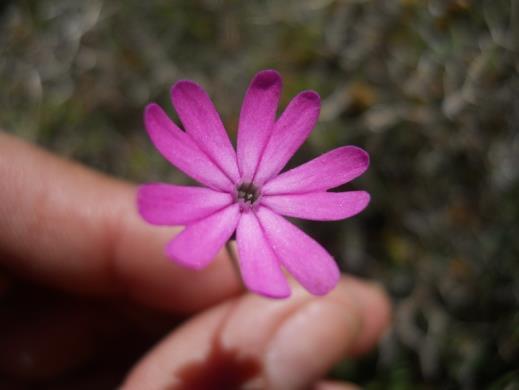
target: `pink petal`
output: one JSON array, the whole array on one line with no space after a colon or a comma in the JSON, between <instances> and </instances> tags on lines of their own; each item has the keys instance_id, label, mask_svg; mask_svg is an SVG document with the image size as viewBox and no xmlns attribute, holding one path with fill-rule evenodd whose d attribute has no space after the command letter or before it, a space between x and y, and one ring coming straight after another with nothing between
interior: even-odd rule
<instances>
[{"instance_id":1,"label":"pink petal","mask_svg":"<svg viewBox=\"0 0 519 390\"><path fill-rule=\"evenodd\" d=\"M292 194L264 196L261 201L262 204L267 206L275 212L283 215L305 219L314 220L339 220L347 218L359 213L368 205L370 198L369 194L364 191L352 191L348 192L340 192L336 193L330 192L321 192L302 194Z\"/></svg>"},{"instance_id":2,"label":"pink petal","mask_svg":"<svg viewBox=\"0 0 519 390\"><path fill-rule=\"evenodd\" d=\"M239 181L239 176L235 152L218 113L206 92L197 84L191 81L179 81L172 87L171 94L172 102L186 131L196 143L200 149L206 153L235 183Z\"/></svg>"},{"instance_id":3,"label":"pink petal","mask_svg":"<svg viewBox=\"0 0 519 390\"><path fill-rule=\"evenodd\" d=\"M239 256L239 260L240 268L244 282L248 289L259 294L275 298L282 298L290 296L290 289L276 257L265 237L260 225L255 215L252 212L242 213L237 229L236 234Z\"/></svg>"},{"instance_id":4,"label":"pink petal","mask_svg":"<svg viewBox=\"0 0 519 390\"><path fill-rule=\"evenodd\" d=\"M265 184L262 189L262 194L269 194L302 193L322 191L341 185L348 182L361 175L369 167L369 156L363 149L353 146L346 146L335 149L320 156L306 163L288 171L274 178Z\"/></svg>"},{"instance_id":5,"label":"pink petal","mask_svg":"<svg viewBox=\"0 0 519 390\"><path fill-rule=\"evenodd\" d=\"M205 153L201 151L191 137L176 126L158 104L151 103L146 107L145 114L145 125L152 142L164 157L179 169L201 183L216 189L231 190L233 185L229 178L209 159Z\"/></svg>"},{"instance_id":6,"label":"pink petal","mask_svg":"<svg viewBox=\"0 0 519 390\"><path fill-rule=\"evenodd\" d=\"M252 81L246 93L242 106L240 115L237 142L237 151L238 163L243 181L247 182L251 181L256 170L262 152L270 135L274 123L279 101L281 91L282 83L280 75L276 71L270 70L265 70L257 74Z\"/></svg>"},{"instance_id":7,"label":"pink petal","mask_svg":"<svg viewBox=\"0 0 519 390\"><path fill-rule=\"evenodd\" d=\"M201 269L207 266L214 258L218 252L229 239L235 230L240 214L238 204L234 204L206 218L187 226L184 230L167 245L166 252L168 256L178 263L190 268Z\"/></svg>"},{"instance_id":8,"label":"pink petal","mask_svg":"<svg viewBox=\"0 0 519 390\"><path fill-rule=\"evenodd\" d=\"M156 184L148 184L140 186L138 190L137 201L139 213L147 222L158 225L184 225L206 217L232 203L232 196L228 193L224 193L201 187L192 187L172 185L158 183Z\"/></svg>"},{"instance_id":9,"label":"pink petal","mask_svg":"<svg viewBox=\"0 0 519 390\"><path fill-rule=\"evenodd\" d=\"M310 292L315 295L324 295L334 288L338 282L340 275L337 265L333 259L322 246L295 226L267 208L265 207L259 207L257 214L260 222L275 253L279 260L290 273Z\"/></svg>"},{"instance_id":10,"label":"pink petal","mask_svg":"<svg viewBox=\"0 0 519 390\"><path fill-rule=\"evenodd\" d=\"M255 183L262 184L273 176L278 174L297 150L307 138L316 124L320 110L320 99L318 94L313 91L305 91L294 97L274 126L272 134L264 151L254 179Z\"/></svg>"}]
</instances>

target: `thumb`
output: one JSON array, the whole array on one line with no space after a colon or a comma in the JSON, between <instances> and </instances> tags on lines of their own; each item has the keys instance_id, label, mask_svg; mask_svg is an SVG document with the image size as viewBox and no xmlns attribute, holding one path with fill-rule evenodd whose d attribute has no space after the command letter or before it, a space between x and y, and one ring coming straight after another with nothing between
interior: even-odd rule
<instances>
[{"instance_id":1,"label":"thumb","mask_svg":"<svg viewBox=\"0 0 519 390\"><path fill-rule=\"evenodd\" d=\"M256 296L248 295L229 303L223 304L195 318L173 333L148 354L130 373L123 388L127 390L144 388L151 389L170 388L174 389L237 388L300 389L316 384L338 360L358 349L358 343L370 348L374 345L389 322L389 305L386 297L379 289L346 277L333 292L324 297L313 297L296 286L290 300L274 301Z\"/></svg>"}]
</instances>

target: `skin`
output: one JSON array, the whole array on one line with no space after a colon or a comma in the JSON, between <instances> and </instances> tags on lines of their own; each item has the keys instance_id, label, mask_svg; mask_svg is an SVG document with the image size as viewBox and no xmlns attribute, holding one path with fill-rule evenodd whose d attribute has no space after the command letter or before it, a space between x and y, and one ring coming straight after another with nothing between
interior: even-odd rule
<instances>
[{"instance_id":1,"label":"skin","mask_svg":"<svg viewBox=\"0 0 519 390\"><path fill-rule=\"evenodd\" d=\"M135 210L135 185L100 174L71 161L67 161L0 131L0 339L0 387L46 384L59 388L110 388L122 384L123 389L160 389L207 388L208 383L234 388L304 389L353 389L354 385L327 381L323 379L334 364L345 357L354 358L372 349L388 326L390 319L390 305L385 293L375 285L352 277L343 277L337 288L325 297L313 297L294 284L291 299L274 301L245 292L229 259L222 251L209 267L201 271L191 271L176 265L163 256L164 245L178 230L151 226L142 221Z\"/></svg>"}]
</instances>

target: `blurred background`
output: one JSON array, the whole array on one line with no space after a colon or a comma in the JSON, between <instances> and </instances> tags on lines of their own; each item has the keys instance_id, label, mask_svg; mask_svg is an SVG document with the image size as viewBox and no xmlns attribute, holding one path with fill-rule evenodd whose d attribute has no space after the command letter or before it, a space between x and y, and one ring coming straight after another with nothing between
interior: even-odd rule
<instances>
[{"instance_id":1,"label":"blurred background","mask_svg":"<svg viewBox=\"0 0 519 390\"><path fill-rule=\"evenodd\" d=\"M373 196L369 209L356 218L334 223L304 223L304 227L330 250L345 271L382 283L394 301L394 326L376 352L358 362L344 361L331 374L363 385L370 389L478 389L519 389L519 54L519 0L387 0L266 0L102 1L59 0L5 1L0 3L0 127L51 150L111 174L137 182L159 180L185 184L187 178L175 170L150 146L142 122L143 106L155 100L174 114L169 104L169 86L179 79L192 78L204 86L217 106L230 134L234 138L242 96L255 71L275 67L284 77L283 107L297 91L311 88L320 92L323 102L320 124L290 164L303 162L339 145L355 144L369 151L372 161L369 172L345 188L367 189Z\"/></svg>"}]
</instances>

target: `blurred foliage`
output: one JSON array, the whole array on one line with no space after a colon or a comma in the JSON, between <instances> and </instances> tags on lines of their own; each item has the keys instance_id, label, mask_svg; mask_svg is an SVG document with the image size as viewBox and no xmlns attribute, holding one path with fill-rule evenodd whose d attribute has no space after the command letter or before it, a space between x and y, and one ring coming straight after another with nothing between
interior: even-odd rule
<instances>
[{"instance_id":1,"label":"blurred foliage","mask_svg":"<svg viewBox=\"0 0 519 390\"><path fill-rule=\"evenodd\" d=\"M345 270L383 283L394 299L394 326L376 353L359 362L338 365L333 375L364 384L368 389L463 388L519 389L519 201L519 0L391 0L385 1L351 0L235 1L231 0L127 1L33 0L2 3L0 21L0 126L57 152L113 174L136 181L187 181L161 158L147 140L142 123L142 109L151 99L169 108L168 87L179 78L193 78L203 85L213 98L230 132L234 136L242 95L253 73L264 68L277 68L285 78L284 104L300 89L315 88L323 98L321 119L313 134L291 164L296 164L342 144L356 144L370 151L372 162L369 173L346 188L367 188L373 196L370 208L359 217L336 223L304 223L311 233L327 246Z\"/></svg>"}]
</instances>

